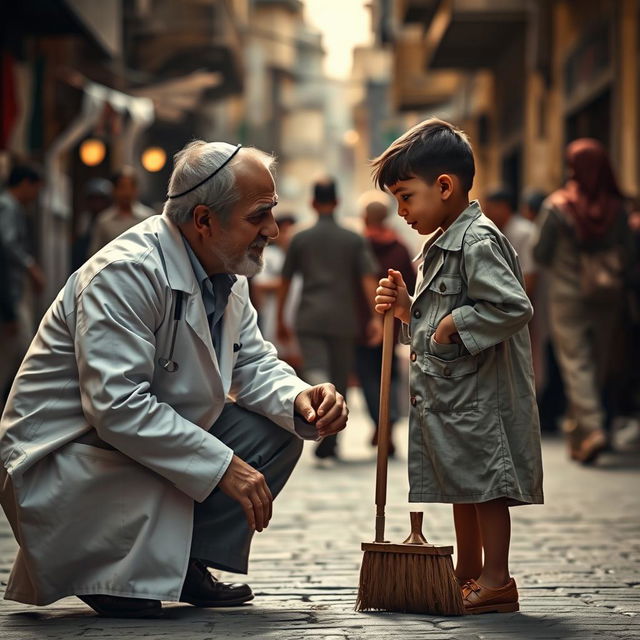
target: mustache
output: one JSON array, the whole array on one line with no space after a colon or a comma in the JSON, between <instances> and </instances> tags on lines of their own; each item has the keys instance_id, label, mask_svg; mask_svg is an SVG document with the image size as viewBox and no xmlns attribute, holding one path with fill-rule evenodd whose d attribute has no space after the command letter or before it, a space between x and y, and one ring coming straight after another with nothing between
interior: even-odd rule
<instances>
[{"instance_id":1,"label":"mustache","mask_svg":"<svg viewBox=\"0 0 640 640\"><path fill-rule=\"evenodd\" d=\"M265 237L261 237L252 243L249 247L251 249L263 249L268 244L269 240L269 239Z\"/></svg>"}]
</instances>

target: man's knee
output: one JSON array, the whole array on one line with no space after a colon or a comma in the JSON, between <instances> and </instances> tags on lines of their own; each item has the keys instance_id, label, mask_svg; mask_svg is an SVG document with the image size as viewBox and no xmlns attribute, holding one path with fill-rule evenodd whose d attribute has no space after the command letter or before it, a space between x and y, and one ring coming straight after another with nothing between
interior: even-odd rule
<instances>
[{"instance_id":1,"label":"man's knee","mask_svg":"<svg viewBox=\"0 0 640 640\"><path fill-rule=\"evenodd\" d=\"M287 447L287 452L288 458L294 466L298 462L303 450L303 440L291 434L291 439L289 444Z\"/></svg>"}]
</instances>

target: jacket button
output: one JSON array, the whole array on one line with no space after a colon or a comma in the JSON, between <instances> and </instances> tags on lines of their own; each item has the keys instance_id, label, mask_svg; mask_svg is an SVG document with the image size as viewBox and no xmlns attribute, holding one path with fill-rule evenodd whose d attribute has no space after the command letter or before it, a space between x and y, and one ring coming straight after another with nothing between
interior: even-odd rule
<instances>
[{"instance_id":1,"label":"jacket button","mask_svg":"<svg viewBox=\"0 0 640 640\"><path fill-rule=\"evenodd\" d=\"M416 406L417 402L417 397L415 396L411 396L410 401L411 405L414 407Z\"/></svg>"},{"instance_id":2,"label":"jacket button","mask_svg":"<svg viewBox=\"0 0 640 640\"><path fill-rule=\"evenodd\" d=\"M415 362L417 358L417 356L416 352L411 352L410 356L410 360L413 362Z\"/></svg>"},{"instance_id":3,"label":"jacket button","mask_svg":"<svg viewBox=\"0 0 640 640\"><path fill-rule=\"evenodd\" d=\"M421 316L422 315L420 310L418 309L417 309L413 312L414 318L419 319Z\"/></svg>"},{"instance_id":4,"label":"jacket button","mask_svg":"<svg viewBox=\"0 0 640 640\"><path fill-rule=\"evenodd\" d=\"M447 366L446 366L443 371L443 373L445 377L449 377L451 374L451 369Z\"/></svg>"},{"instance_id":5,"label":"jacket button","mask_svg":"<svg viewBox=\"0 0 640 640\"><path fill-rule=\"evenodd\" d=\"M439 288L441 292L445 292L446 290L446 284L443 282L441 282Z\"/></svg>"}]
</instances>

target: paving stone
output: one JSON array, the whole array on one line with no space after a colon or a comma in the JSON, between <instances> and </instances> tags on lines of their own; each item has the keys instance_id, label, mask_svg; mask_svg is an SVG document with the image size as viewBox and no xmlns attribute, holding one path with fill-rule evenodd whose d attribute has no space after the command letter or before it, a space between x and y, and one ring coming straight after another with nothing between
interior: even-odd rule
<instances>
[{"instance_id":1,"label":"paving stone","mask_svg":"<svg viewBox=\"0 0 640 640\"><path fill-rule=\"evenodd\" d=\"M512 509L513 531L511 566L521 594L519 613L452 618L396 613L356 613L354 609L362 554L359 543L373 539L375 510L374 505L375 461L367 442L371 426L364 414L361 395L350 393L350 424L341 441L346 462L331 470L315 469L309 444L289 483L275 503L273 522L266 531L255 537L248 578L257 596L253 603L236 609L199 610L187 605L166 603L163 620L118 621L98 618L75 598L66 598L48 607L34 608L7 601L0 601L0 636L3 640L93 638L100 640L139 638L164 640L182 638L193 640L258 638L268 640L296 640L305 638L331 640L425 639L429 640L596 639L610 640L640 638L640 494L640 454L626 454L621 460L609 453L597 467L587 468L567 462L561 440L551 437L544 441L546 505ZM439 544L453 544L454 534L450 505L411 505L407 504L406 446L401 444L398 459L390 463L386 530L390 540L402 540L408 534L408 511L424 509L426 537ZM16 546L6 520L0 515L0 583L6 585ZM397 424L398 441L406 437L406 424ZM222 578L237 581L238 577L221 573Z\"/></svg>"}]
</instances>

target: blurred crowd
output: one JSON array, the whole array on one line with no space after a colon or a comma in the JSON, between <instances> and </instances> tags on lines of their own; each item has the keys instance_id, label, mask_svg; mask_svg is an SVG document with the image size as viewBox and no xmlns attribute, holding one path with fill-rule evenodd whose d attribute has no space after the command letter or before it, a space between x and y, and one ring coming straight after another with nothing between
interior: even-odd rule
<instances>
[{"instance_id":1,"label":"blurred crowd","mask_svg":"<svg viewBox=\"0 0 640 640\"><path fill-rule=\"evenodd\" d=\"M637 442L640 419L640 380L636 365L640 349L640 203L622 194L604 148L593 139L579 139L567 146L567 182L550 195L530 189L519 195L508 184L491 191L481 200L482 209L516 248L535 315L530 326L538 403L543 431L563 433L571 459L588 464L611 444L613 433L625 431L626 443ZM297 212L278 213L279 236L264 251L264 270L251 280L251 293L263 334L306 381L314 385L329 379L344 396L349 386L360 385L371 420L370 443L376 445L380 378L382 324L372 305L378 281L391 267L400 271L411 292L417 284L414 257L389 223L394 211L383 192L366 192L359 200L359 227L348 228L340 222L341 205L337 181L326 177L310 186L310 200L317 217L312 225L303 225ZM34 166L15 164L0 195L0 346L3 355L0 371L0 409L37 326L36 301L47 279L35 256L33 215L42 185L41 172ZM93 178L84 185L83 210L77 214L70 263L73 271L122 232L156 212L139 202L137 176L126 166L110 179ZM405 410L407 354L398 346L393 360L390 410L392 427ZM316 445L317 466L332 467L343 455L335 435ZM390 453L394 455L396 443L392 439Z\"/></svg>"}]
</instances>

